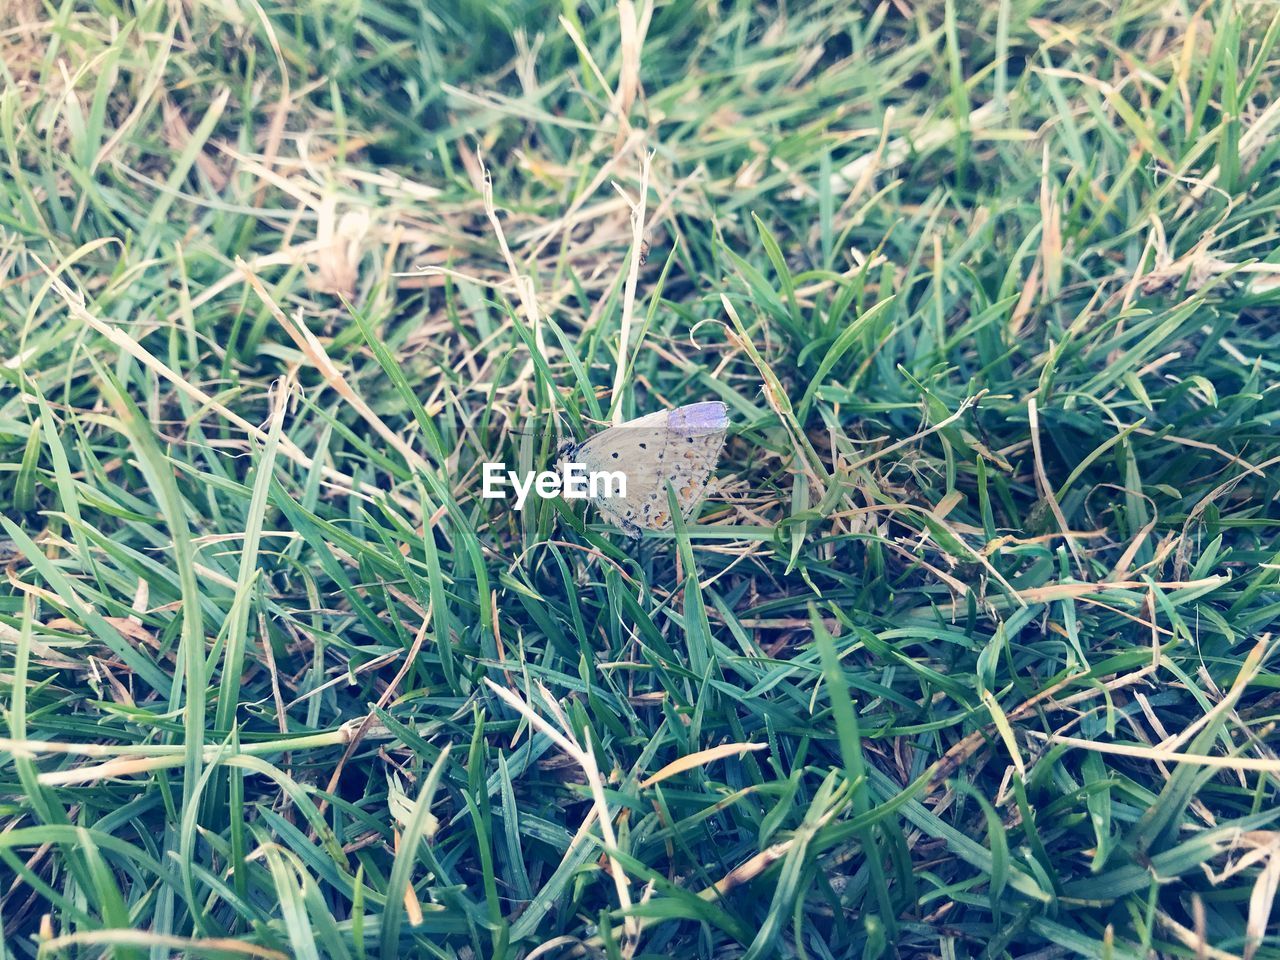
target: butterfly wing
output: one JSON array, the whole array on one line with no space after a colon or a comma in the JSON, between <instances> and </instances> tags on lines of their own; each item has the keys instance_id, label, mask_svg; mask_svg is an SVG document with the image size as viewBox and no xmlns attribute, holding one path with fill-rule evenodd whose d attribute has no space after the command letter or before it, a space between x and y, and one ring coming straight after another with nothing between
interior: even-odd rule
<instances>
[{"instance_id":1,"label":"butterfly wing","mask_svg":"<svg viewBox=\"0 0 1280 960\"><path fill-rule=\"evenodd\" d=\"M621 471L626 475L626 497L594 497L592 503L606 520L630 532L640 528L663 530L672 526L666 485L672 485L682 516L687 518L702 498L722 450L728 423L726 406L719 402L703 402L649 415L600 432L572 451L571 459L584 464L588 472Z\"/></svg>"}]
</instances>

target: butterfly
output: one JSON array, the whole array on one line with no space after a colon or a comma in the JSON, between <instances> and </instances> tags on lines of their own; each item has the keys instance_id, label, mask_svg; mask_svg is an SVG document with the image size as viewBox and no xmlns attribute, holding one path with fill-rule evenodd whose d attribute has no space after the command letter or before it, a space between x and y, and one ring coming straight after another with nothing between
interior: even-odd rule
<instances>
[{"instance_id":1,"label":"butterfly","mask_svg":"<svg viewBox=\"0 0 1280 960\"><path fill-rule=\"evenodd\" d=\"M720 401L707 401L656 412L601 431L583 442L562 445L558 458L561 463L582 463L589 473L620 471L626 476L625 496L593 496L591 502L603 517L637 539L642 529L663 530L672 526L667 488L670 483L683 518L688 518L702 498L722 450L728 425L727 406Z\"/></svg>"}]
</instances>

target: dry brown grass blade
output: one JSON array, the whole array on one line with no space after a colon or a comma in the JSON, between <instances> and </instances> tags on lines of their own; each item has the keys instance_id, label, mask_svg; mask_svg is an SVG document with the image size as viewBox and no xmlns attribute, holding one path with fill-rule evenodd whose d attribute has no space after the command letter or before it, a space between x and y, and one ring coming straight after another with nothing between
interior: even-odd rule
<instances>
[{"instance_id":1,"label":"dry brown grass blade","mask_svg":"<svg viewBox=\"0 0 1280 960\"><path fill-rule=\"evenodd\" d=\"M410 926L417 927L423 923L424 917L422 908L413 886L412 882L406 884L402 902ZM393 828L393 850L398 855L400 850L401 842L401 833L399 829Z\"/></svg>"},{"instance_id":2,"label":"dry brown grass blade","mask_svg":"<svg viewBox=\"0 0 1280 960\"><path fill-rule=\"evenodd\" d=\"M1280 774L1280 759L1248 757L1232 757L1184 753L1174 750L1125 744L1106 743L1034 730L1025 730L1025 734L1050 744L1071 746L1090 751L1163 763L1185 763L1227 770L1248 771Z\"/></svg>"},{"instance_id":3,"label":"dry brown grass blade","mask_svg":"<svg viewBox=\"0 0 1280 960\"><path fill-rule=\"evenodd\" d=\"M629 889L630 880L621 866L609 851L617 849L617 839L613 831L612 820L604 790L604 782L596 763L591 744L580 745L572 737L572 727L551 694L540 683L537 687L545 708L557 719L560 729L546 720L517 694L486 677L483 682L505 703L518 713L535 729L549 737L556 745L581 766L592 794L595 813L610 864L610 871L621 908L625 916L623 954L630 957L638 945L639 925L635 917L631 916L632 902Z\"/></svg>"},{"instance_id":4,"label":"dry brown grass blade","mask_svg":"<svg viewBox=\"0 0 1280 960\"><path fill-rule=\"evenodd\" d=\"M1007 713L1006 718L1009 723L1017 722L1039 711L1051 712L1063 710L1106 693L1141 682L1157 670L1160 660L1159 632L1153 621L1151 628L1152 658L1150 663L1138 670L1057 700L1056 694L1074 683L1090 679L1084 676L1068 676L1044 689ZM986 743L989 737L989 729L984 727L970 733L957 742L933 764L927 792L935 790ZM1148 590L1148 604L1154 611L1155 601Z\"/></svg>"},{"instance_id":5,"label":"dry brown grass blade","mask_svg":"<svg viewBox=\"0 0 1280 960\"><path fill-rule=\"evenodd\" d=\"M922 154L948 143L965 130L972 134L979 134L991 128L1004 112L1002 105L991 102L974 109L961 125L952 117L932 121L925 119L908 135L895 138L872 154L866 154L845 165L832 175L831 188L837 195L842 195L863 180L869 167L872 171L872 177L877 170L885 170L898 166L914 153ZM888 130L887 121L883 129Z\"/></svg>"},{"instance_id":6,"label":"dry brown grass blade","mask_svg":"<svg viewBox=\"0 0 1280 960\"><path fill-rule=\"evenodd\" d=\"M1045 471L1040 436L1038 409L1035 397L1027 401L1030 434L1033 452L1035 478L1042 500L1047 503L1062 533L1075 561L1078 573L1082 578L1086 576L1086 567L1074 537L1070 535L1071 528L1058 503Z\"/></svg>"},{"instance_id":7,"label":"dry brown grass blade","mask_svg":"<svg viewBox=\"0 0 1280 960\"><path fill-rule=\"evenodd\" d=\"M181 110L167 95L161 105L164 124L163 132L166 143L170 148L179 153L186 149L193 137ZM196 155L195 164L218 192L225 188L230 179L230 173L219 166L212 156L202 150Z\"/></svg>"},{"instance_id":8,"label":"dry brown grass blade","mask_svg":"<svg viewBox=\"0 0 1280 960\"><path fill-rule=\"evenodd\" d=\"M1041 230L1040 263L1043 269L1042 279L1045 299L1050 300L1056 298L1061 287L1063 256L1063 245L1061 225L1061 203L1059 199L1059 188L1057 184L1050 184L1050 149L1046 143L1043 153L1039 202L1041 210Z\"/></svg>"},{"instance_id":9,"label":"dry brown grass blade","mask_svg":"<svg viewBox=\"0 0 1280 960\"><path fill-rule=\"evenodd\" d=\"M475 156L481 175L481 188L485 213L493 229L510 276L518 295L525 318L533 334L536 349L544 360L550 360L545 343L540 310L532 278L518 269L505 235L494 198L491 174L485 165L478 150ZM519 376L523 381L532 375L533 364L531 359ZM554 413L557 396L553 390L549 395L552 413Z\"/></svg>"},{"instance_id":10,"label":"dry brown grass blade","mask_svg":"<svg viewBox=\"0 0 1280 960\"><path fill-rule=\"evenodd\" d=\"M290 960L289 954L241 940L226 938L191 938L153 933L145 930L121 929L104 929L67 934L42 940L40 947L42 954L49 953L55 955L66 949L78 947L124 947L131 946L186 951L190 957L191 951L225 953L268 960Z\"/></svg>"},{"instance_id":11,"label":"dry brown grass blade","mask_svg":"<svg viewBox=\"0 0 1280 960\"><path fill-rule=\"evenodd\" d=\"M130 355L206 409L212 410L250 437L265 443L268 434L258 426L251 423L178 374L123 331L97 317L87 309L82 298L75 292L50 268L37 258L33 258L48 275L51 288L57 293L72 314L111 343ZM278 445L282 455L306 469L318 469L326 479L346 490L376 499L386 496L386 492L370 484L359 482L350 476L328 465L318 464L287 437L281 435ZM414 502L395 495L396 502L416 516L421 510Z\"/></svg>"},{"instance_id":12,"label":"dry brown grass blade","mask_svg":"<svg viewBox=\"0 0 1280 960\"><path fill-rule=\"evenodd\" d=\"M625 282L617 360L611 398L612 415L611 420L615 426L623 422L622 404L623 386L629 366L631 331L635 307L636 291L643 245L645 214L652 157L651 153L645 155L641 163L641 168L638 199L633 202L628 199L631 209L632 243L628 274Z\"/></svg>"},{"instance_id":13,"label":"dry brown grass blade","mask_svg":"<svg viewBox=\"0 0 1280 960\"><path fill-rule=\"evenodd\" d=\"M633 0L619 0L617 7L619 21L621 65L617 87L614 94L612 107L618 124L618 129L615 139L615 153L621 152L632 132L629 116L640 89L641 55L644 37L653 8L653 0L646 0L643 21L639 18Z\"/></svg>"},{"instance_id":14,"label":"dry brown grass blade","mask_svg":"<svg viewBox=\"0 0 1280 960\"><path fill-rule=\"evenodd\" d=\"M257 0L249 0L266 34L278 67L280 78L280 95L270 123L263 151L264 164L269 167L278 153L291 107L290 82L290 74L272 23ZM254 197L253 206L261 206L266 190L266 184L260 185Z\"/></svg>"},{"instance_id":15,"label":"dry brown grass blade","mask_svg":"<svg viewBox=\"0 0 1280 960\"><path fill-rule=\"evenodd\" d=\"M1238 144L1238 154L1246 157L1269 140L1274 129L1280 125L1280 99L1274 99L1240 137ZM1221 174L1220 168L1216 163L1205 175L1178 208L1176 215L1182 217L1215 185Z\"/></svg>"},{"instance_id":16,"label":"dry brown grass blade","mask_svg":"<svg viewBox=\"0 0 1280 960\"><path fill-rule=\"evenodd\" d=\"M1266 859L1266 864L1256 880L1250 897L1246 927L1246 941L1244 951L1244 960L1252 960L1264 939L1280 886L1280 851L1273 845Z\"/></svg>"},{"instance_id":17,"label":"dry brown grass blade","mask_svg":"<svg viewBox=\"0 0 1280 960\"><path fill-rule=\"evenodd\" d=\"M1149 585L1146 581L1126 581L1057 583L1035 588L1025 588L1019 592L1020 598L1027 604L1045 603L1059 600L1080 598L1112 590L1146 590ZM1185 581L1159 581L1154 585L1164 590L1198 589L1222 585L1230 580L1230 576L1212 576L1197 580ZM960 609L956 602L939 602L936 607L917 608L911 612L916 616L926 616L934 609L950 610L954 612Z\"/></svg>"},{"instance_id":18,"label":"dry brown grass blade","mask_svg":"<svg viewBox=\"0 0 1280 960\"><path fill-rule=\"evenodd\" d=\"M126 638L149 646L155 649L159 649L160 645L151 632L147 630L132 618L108 616L102 618L114 627ZM43 624L46 629L77 633L87 633L86 627L68 618L56 618Z\"/></svg>"},{"instance_id":19,"label":"dry brown grass blade","mask_svg":"<svg viewBox=\"0 0 1280 960\"><path fill-rule=\"evenodd\" d=\"M428 605L422 616L422 623L398 671L379 697L376 706L378 710L385 709L401 683L415 662L425 640L431 621L431 605L428 601ZM360 721L332 773L325 789L325 793L333 794L338 786L342 771L366 733L376 720L377 714L376 710L370 710L366 716ZM321 816L326 811L329 803L328 798L322 798L317 806Z\"/></svg>"},{"instance_id":20,"label":"dry brown grass blade","mask_svg":"<svg viewBox=\"0 0 1280 960\"><path fill-rule=\"evenodd\" d=\"M116 128L112 135L102 146L97 153L90 168L91 173L123 142L133 126L145 115L151 100L159 89L164 76L164 72L173 44L173 32L171 30L162 36L162 48L151 57L151 67L140 91L136 96L130 113ZM221 113L230 94L230 88L224 88L210 105L209 110Z\"/></svg>"},{"instance_id":21,"label":"dry brown grass blade","mask_svg":"<svg viewBox=\"0 0 1280 960\"><path fill-rule=\"evenodd\" d=\"M1161 926L1186 947L1194 951L1197 960L1242 960L1241 955L1215 947L1208 943L1202 922L1204 911L1199 897L1195 896L1195 901L1199 908L1193 907L1193 912L1199 917L1198 929L1191 929L1180 923L1162 911L1157 912L1156 917Z\"/></svg>"},{"instance_id":22,"label":"dry brown grass blade","mask_svg":"<svg viewBox=\"0 0 1280 960\"><path fill-rule=\"evenodd\" d=\"M515 241L519 244L535 242L530 255L536 258L557 238L581 223L588 222L602 215L605 207L594 207L583 209L588 200L603 186L621 163L644 139L643 132L635 131L619 149L602 165L593 178L577 195L562 214L547 222L515 236ZM613 207L613 201L609 202L609 208Z\"/></svg>"},{"instance_id":23,"label":"dry brown grass blade","mask_svg":"<svg viewBox=\"0 0 1280 960\"><path fill-rule=\"evenodd\" d=\"M332 360L316 336L299 320L291 320L271 297L260 280L243 260L237 260L252 289L309 362L315 367L332 389L355 410L360 417L381 437L399 453L409 467L416 470L428 471L430 467L426 460L415 451L378 416L367 403L351 386L342 372Z\"/></svg>"},{"instance_id":24,"label":"dry brown grass blade","mask_svg":"<svg viewBox=\"0 0 1280 960\"><path fill-rule=\"evenodd\" d=\"M88 669L85 663L68 657L48 645L32 637L27 641L31 655L35 658L59 669L82 671ZM0 623L0 643L15 645L21 641L21 635L19 631L7 624Z\"/></svg>"},{"instance_id":25,"label":"dry brown grass blade","mask_svg":"<svg viewBox=\"0 0 1280 960\"><path fill-rule=\"evenodd\" d=\"M768 748L768 744L748 742L724 744L681 757L665 766L639 783L639 787L643 789L686 771L699 767L718 760Z\"/></svg>"},{"instance_id":26,"label":"dry brown grass blade","mask_svg":"<svg viewBox=\"0 0 1280 960\"><path fill-rule=\"evenodd\" d=\"M74 767L64 770L44 772L38 775L38 781L45 786L65 786L92 783L100 780L121 778L171 767L178 761L172 757L122 757L88 767Z\"/></svg>"},{"instance_id":27,"label":"dry brown grass blade","mask_svg":"<svg viewBox=\"0 0 1280 960\"><path fill-rule=\"evenodd\" d=\"M1223 756L1185 753L1163 744L1152 747L1094 741L1028 729L1026 735L1049 743L1071 746L1096 752L1129 757L1160 763L1186 763L1221 769L1280 774L1280 758L1264 757ZM1270 645L1265 638L1257 643L1243 662L1230 689L1202 721L1201 725L1218 714L1231 710L1261 669ZM1182 738L1172 738L1172 742L1180 742Z\"/></svg>"}]
</instances>

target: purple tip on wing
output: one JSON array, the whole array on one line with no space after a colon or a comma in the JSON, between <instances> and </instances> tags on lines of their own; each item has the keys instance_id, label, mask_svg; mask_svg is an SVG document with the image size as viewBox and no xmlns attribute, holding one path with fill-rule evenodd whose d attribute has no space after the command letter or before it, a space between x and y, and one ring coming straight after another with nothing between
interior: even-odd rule
<instances>
[{"instance_id":1,"label":"purple tip on wing","mask_svg":"<svg viewBox=\"0 0 1280 960\"><path fill-rule=\"evenodd\" d=\"M709 401L691 404L671 410L669 421L670 428L676 431L689 430L700 432L722 431L728 427L727 407L723 402Z\"/></svg>"}]
</instances>

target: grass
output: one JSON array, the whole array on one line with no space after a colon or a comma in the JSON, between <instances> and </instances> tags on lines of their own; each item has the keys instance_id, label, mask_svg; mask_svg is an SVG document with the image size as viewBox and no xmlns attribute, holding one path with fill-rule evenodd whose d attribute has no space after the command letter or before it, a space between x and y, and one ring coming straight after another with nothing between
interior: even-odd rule
<instances>
[{"instance_id":1,"label":"grass","mask_svg":"<svg viewBox=\"0 0 1280 960\"><path fill-rule=\"evenodd\" d=\"M282 3L12 0L0 15L0 501L5 577L0 589L0 958L791 957L1280 957L1280 761L1277 757L1280 477L1279 14L1248 0L732 3ZM636 542L562 502L538 501L522 512L479 497L481 461L540 467L560 437L702 398L728 404L732 426L715 493L689 523Z\"/></svg>"}]
</instances>

